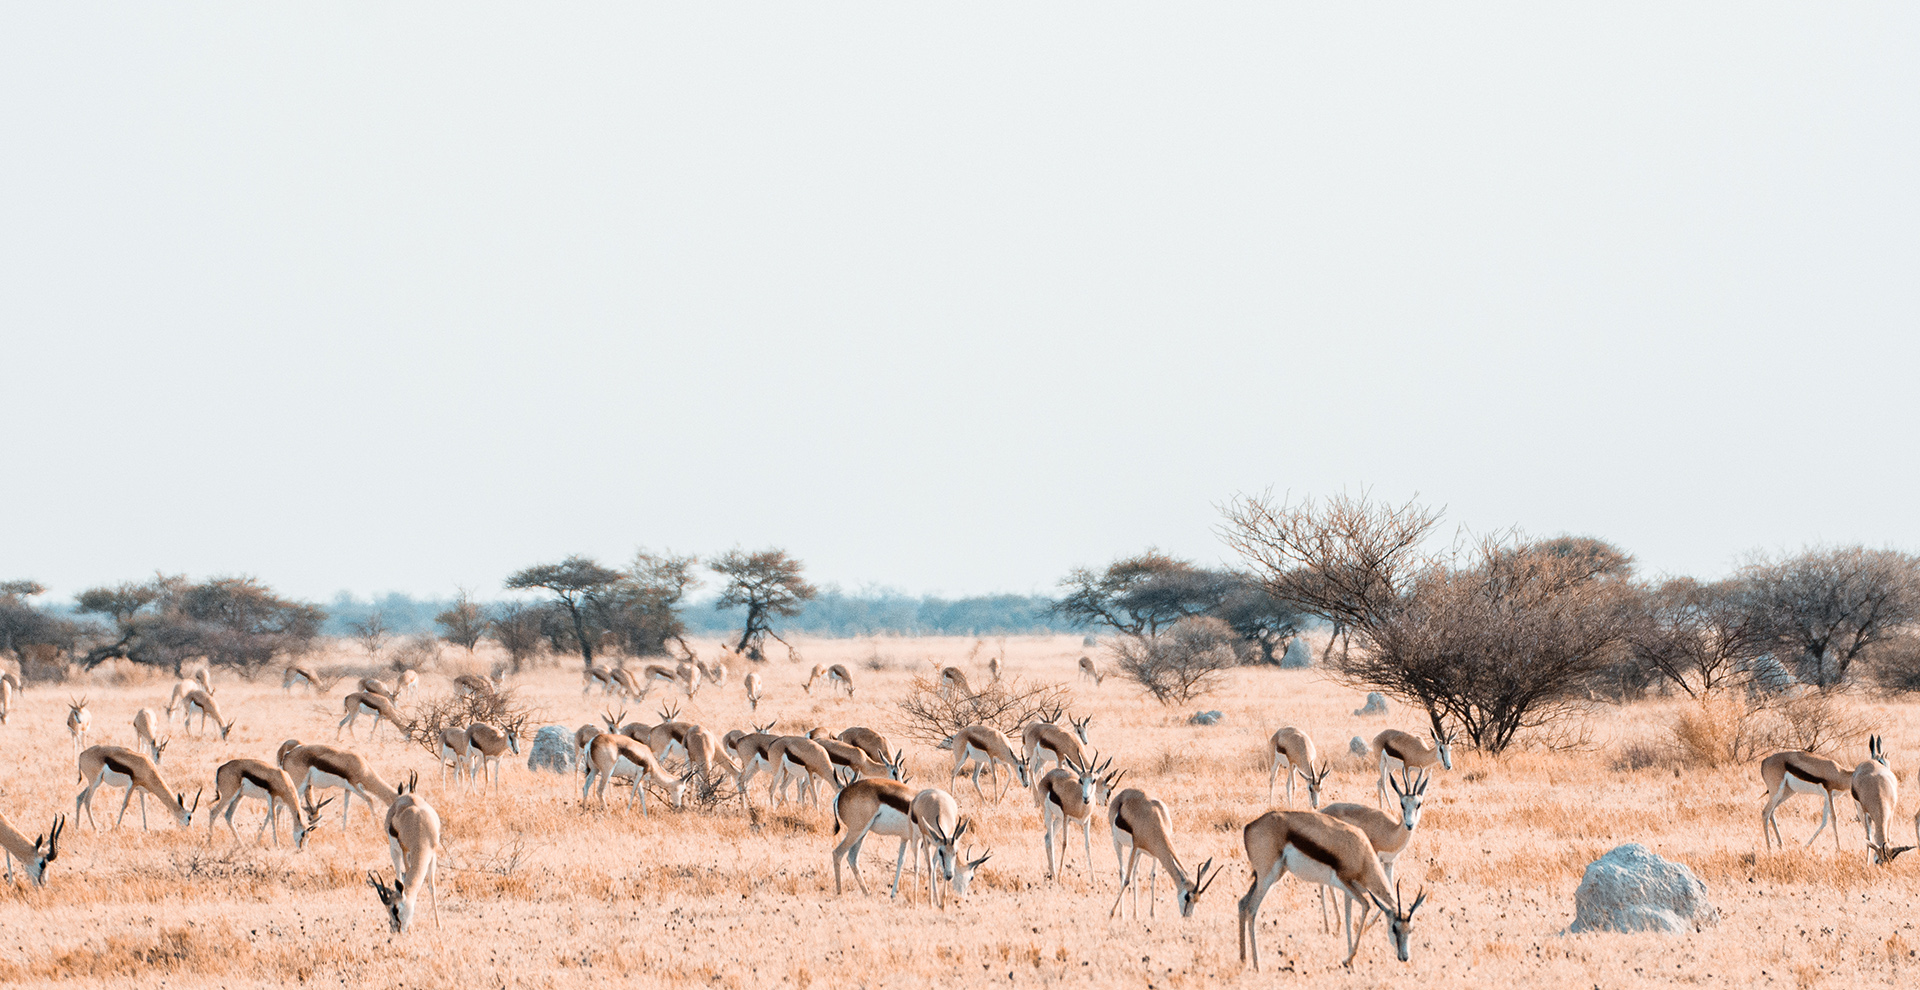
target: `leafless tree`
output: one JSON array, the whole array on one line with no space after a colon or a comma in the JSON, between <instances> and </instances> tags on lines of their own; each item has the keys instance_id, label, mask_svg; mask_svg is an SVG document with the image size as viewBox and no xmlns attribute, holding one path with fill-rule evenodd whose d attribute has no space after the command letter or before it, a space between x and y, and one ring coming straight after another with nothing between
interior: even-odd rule
<instances>
[{"instance_id":1,"label":"leafless tree","mask_svg":"<svg viewBox=\"0 0 1920 990\"><path fill-rule=\"evenodd\" d=\"M1064 685L1047 683L1026 685L1015 679L991 682L982 691L963 697L958 692L941 693L935 676L917 675L906 698L898 703L904 730L907 734L931 745L937 745L968 725L984 724L1016 737L1025 724L1047 713L1056 717L1072 698Z\"/></svg>"},{"instance_id":2,"label":"leafless tree","mask_svg":"<svg viewBox=\"0 0 1920 990\"><path fill-rule=\"evenodd\" d=\"M513 601L497 607L489 621L489 633L508 655L513 673L520 673L527 662L539 656L545 641L541 629L541 608Z\"/></svg>"},{"instance_id":3,"label":"leafless tree","mask_svg":"<svg viewBox=\"0 0 1920 990\"><path fill-rule=\"evenodd\" d=\"M1625 633L1634 663L1678 686L1692 696L1710 693L1744 678L1751 664L1770 648L1763 622L1750 606L1749 587L1738 581L1703 583L1690 578L1676 578L1645 590Z\"/></svg>"},{"instance_id":4,"label":"leafless tree","mask_svg":"<svg viewBox=\"0 0 1920 990\"><path fill-rule=\"evenodd\" d=\"M1782 558L1758 558L1742 570L1741 577L1750 587L1752 606L1784 660L1791 664L1802 681L1826 688L1846 682L1854 664L1878 644L1920 620L1920 558L1900 552L1851 546L1816 548Z\"/></svg>"},{"instance_id":5,"label":"leafless tree","mask_svg":"<svg viewBox=\"0 0 1920 990\"><path fill-rule=\"evenodd\" d=\"M349 623L353 637L366 652L370 660L378 660L380 653L392 638L393 633L382 612L377 609L369 613L364 619Z\"/></svg>"},{"instance_id":6,"label":"leafless tree","mask_svg":"<svg viewBox=\"0 0 1920 990\"><path fill-rule=\"evenodd\" d=\"M471 655L480 639L487 634L487 619L483 608L473 601L469 591L462 588L452 606L435 617L435 621L442 629L442 638L449 642L462 647Z\"/></svg>"}]
</instances>

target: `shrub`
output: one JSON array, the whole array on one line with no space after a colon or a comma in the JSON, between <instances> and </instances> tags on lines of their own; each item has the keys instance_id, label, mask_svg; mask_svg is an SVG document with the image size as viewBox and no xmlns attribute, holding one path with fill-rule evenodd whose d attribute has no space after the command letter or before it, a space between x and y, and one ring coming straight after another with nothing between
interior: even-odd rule
<instances>
[{"instance_id":1,"label":"shrub","mask_svg":"<svg viewBox=\"0 0 1920 990\"><path fill-rule=\"evenodd\" d=\"M1164 634L1117 639L1111 646L1115 668L1134 681L1163 705L1188 702L1217 688L1225 672L1238 665L1240 637L1221 619L1210 617L1191 617L1178 621Z\"/></svg>"},{"instance_id":2,"label":"shrub","mask_svg":"<svg viewBox=\"0 0 1920 990\"><path fill-rule=\"evenodd\" d=\"M967 726L978 724L989 726L1011 735L1036 718L1063 709L1072 695L1063 684L1022 685L1017 679L991 682L971 696L961 697L957 691L943 697L935 676L919 675L914 678L911 692L898 704L905 733L928 744L937 745Z\"/></svg>"}]
</instances>

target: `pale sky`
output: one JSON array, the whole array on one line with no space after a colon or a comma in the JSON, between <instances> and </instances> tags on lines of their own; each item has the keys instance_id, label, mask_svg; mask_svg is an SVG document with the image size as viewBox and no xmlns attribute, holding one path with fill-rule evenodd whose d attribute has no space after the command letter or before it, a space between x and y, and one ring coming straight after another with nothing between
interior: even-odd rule
<instances>
[{"instance_id":1,"label":"pale sky","mask_svg":"<svg viewBox=\"0 0 1920 990\"><path fill-rule=\"evenodd\" d=\"M700 553L779 544L824 581L950 594L1050 590L1064 571L1150 546L1219 562L1216 504L1240 491L1417 493L1460 525L1611 538L1656 572L1724 574L1746 550L1853 541L1920 549L1914 375L1920 304L1920 7L1908 4L1740 4L1716 5L837 4L833 5L7 5L0 22L0 578L37 577L60 594L152 573L253 574L292 594L496 592L508 571L578 551L618 562L640 544Z\"/></svg>"}]
</instances>

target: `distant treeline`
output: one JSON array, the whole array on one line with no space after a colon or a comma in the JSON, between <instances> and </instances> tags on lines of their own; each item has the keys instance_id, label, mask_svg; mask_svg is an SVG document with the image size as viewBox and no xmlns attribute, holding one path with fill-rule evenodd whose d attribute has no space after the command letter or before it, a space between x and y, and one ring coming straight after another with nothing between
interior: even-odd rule
<instances>
[{"instance_id":1,"label":"distant treeline","mask_svg":"<svg viewBox=\"0 0 1920 990\"><path fill-rule=\"evenodd\" d=\"M1050 612L1055 600L1047 596L1010 594L948 598L909 595L887 591L852 593L829 587L804 604L802 614L781 623L782 630L821 636L847 637L883 634L914 635L1009 635L1083 631L1084 626ZM321 628L323 635L351 636L356 625L378 611L389 630L400 635L437 632L434 617L454 606L454 599L422 599L395 592L363 600L343 591L325 605L327 617ZM725 635L742 629L744 608L720 609L711 599L687 602L681 615L690 633L697 635Z\"/></svg>"}]
</instances>

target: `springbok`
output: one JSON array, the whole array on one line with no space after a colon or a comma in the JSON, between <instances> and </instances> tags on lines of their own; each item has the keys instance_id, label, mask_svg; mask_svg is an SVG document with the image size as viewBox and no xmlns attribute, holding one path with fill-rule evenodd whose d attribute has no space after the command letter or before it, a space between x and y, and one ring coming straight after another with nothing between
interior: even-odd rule
<instances>
[{"instance_id":1,"label":"springbok","mask_svg":"<svg viewBox=\"0 0 1920 990\"><path fill-rule=\"evenodd\" d=\"M1870 758L1858 765L1853 774L1850 787L1856 805L1857 817L1864 823L1871 862L1878 865L1889 865L1902 852L1912 850L1913 846L1889 847L1888 824L1898 803L1898 785L1896 776L1889 770L1880 736L1870 736Z\"/></svg>"},{"instance_id":2,"label":"springbok","mask_svg":"<svg viewBox=\"0 0 1920 990\"><path fill-rule=\"evenodd\" d=\"M1396 817L1358 803L1340 802L1318 809L1323 813L1362 830L1375 854L1389 883L1397 883L1395 864L1397 857L1410 847L1421 817L1425 793L1431 776L1430 771L1403 771L1401 776L1390 782L1401 803L1400 814ZM1327 928L1326 889L1323 885L1320 890L1324 932Z\"/></svg>"},{"instance_id":3,"label":"springbok","mask_svg":"<svg viewBox=\"0 0 1920 990\"><path fill-rule=\"evenodd\" d=\"M687 697L691 699L697 692L705 675L705 668L697 663L684 661L676 665L675 672L681 683Z\"/></svg>"},{"instance_id":4,"label":"springbok","mask_svg":"<svg viewBox=\"0 0 1920 990\"><path fill-rule=\"evenodd\" d=\"M1457 734L1441 729L1436 730L1430 741L1400 730L1388 729L1375 736L1370 747L1370 753L1378 768L1377 800L1381 806L1385 806L1392 773L1400 769L1415 769L1428 770L1437 765L1447 770L1453 769L1452 746Z\"/></svg>"},{"instance_id":5,"label":"springbok","mask_svg":"<svg viewBox=\"0 0 1920 990\"><path fill-rule=\"evenodd\" d=\"M937 694L943 699L950 700L971 698L976 694L971 688L964 672L957 667L947 666L940 671Z\"/></svg>"},{"instance_id":6,"label":"springbok","mask_svg":"<svg viewBox=\"0 0 1920 990\"><path fill-rule=\"evenodd\" d=\"M183 718L183 728L198 713L201 721L195 731L196 736L203 733L208 718L213 720L222 740L226 740L237 722L237 717L233 719L224 718L217 703L209 692L202 689L195 689L187 692L184 697L185 711Z\"/></svg>"},{"instance_id":7,"label":"springbok","mask_svg":"<svg viewBox=\"0 0 1920 990\"><path fill-rule=\"evenodd\" d=\"M1854 775L1834 761L1805 751L1778 751L1761 762L1761 773L1769 798L1762 812L1763 838L1770 850L1775 839L1784 849L1785 843L1775 816L1776 807L1797 793L1812 793L1823 797L1823 811L1820 825L1806 843L1809 848L1830 822L1834 826L1836 853L1841 849L1838 823L1834 819L1835 797L1849 792Z\"/></svg>"},{"instance_id":8,"label":"springbok","mask_svg":"<svg viewBox=\"0 0 1920 990\"><path fill-rule=\"evenodd\" d=\"M293 688L304 685L310 692L318 693L320 689L317 675L309 668L303 665L293 664L284 669L282 686L283 692L290 694Z\"/></svg>"},{"instance_id":9,"label":"springbok","mask_svg":"<svg viewBox=\"0 0 1920 990\"><path fill-rule=\"evenodd\" d=\"M73 752L77 755L83 747L85 737L90 728L92 717L89 707L89 700L84 697L77 699L70 699L69 713L66 719L66 725L70 734Z\"/></svg>"},{"instance_id":10,"label":"springbok","mask_svg":"<svg viewBox=\"0 0 1920 990\"><path fill-rule=\"evenodd\" d=\"M914 829L916 877L923 858L927 867L930 902L944 910L944 899L939 891L942 879L952 884L956 896L965 896L973 875L991 856L991 849L976 859L971 859L971 850L961 854L959 843L970 826L970 822L960 817L956 800L946 791L935 786L920 791L911 802L909 816Z\"/></svg>"},{"instance_id":11,"label":"springbok","mask_svg":"<svg viewBox=\"0 0 1920 990\"><path fill-rule=\"evenodd\" d=\"M352 796L359 795L369 808L369 820L373 819L376 799L390 809L399 793L384 781L359 755L349 751L319 744L303 744L296 738L281 743L276 761L294 782L302 803L308 801L312 788L342 789L342 829L347 826Z\"/></svg>"},{"instance_id":12,"label":"springbok","mask_svg":"<svg viewBox=\"0 0 1920 990\"><path fill-rule=\"evenodd\" d=\"M1081 656L1077 662L1081 678L1092 680L1097 688L1103 683L1104 675L1098 668L1094 661L1089 656Z\"/></svg>"},{"instance_id":13,"label":"springbok","mask_svg":"<svg viewBox=\"0 0 1920 990\"><path fill-rule=\"evenodd\" d=\"M872 759L883 762L887 761L892 748L886 738L872 729L862 726L853 726L839 732L834 738L841 742L858 747Z\"/></svg>"},{"instance_id":14,"label":"springbok","mask_svg":"<svg viewBox=\"0 0 1920 990\"><path fill-rule=\"evenodd\" d=\"M978 796L984 800L985 796L979 785L979 778L983 769L991 770L997 782L997 764L1004 763L1014 770L1023 788L1031 786L1031 775L1025 762L1016 755L1006 737L996 729L989 726L977 724L963 728L943 744L941 748L951 748L954 754L954 762L949 779L949 789L968 763L973 763L972 782ZM1004 786L995 801L1004 796L1006 790Z\"/></svg>"},{"instance_id":15,"label":"springbok","mask_svg":"<svg viewBox=\"0 0 1920 990\"><path fill-rule=\"evenodd\" d=\"M147 830L146 795L153 794L173 816L182 829L187 828L201 798L198 792L191 806L186 804L184 794L171 792L154 763L145 755L118 746L96 745L82 752L77 760L81 779L91 781L76 799L74 818L77 822L81 810L85 810L89 824L98 829L91 810L91 800L96 790L102 786L126 788L126 792L114 826L119 827L135 794L139 793L143 830Z\"/></svg>"},{"instance_id":16,"label":"springbok","mask_svg":"<svg viewBox=\"0 0 1920 990\"><path fill-rule=\"evenodd\" d=\"M0 725L7 725L14 702L14 696L16 689L12 673L9 671L0 673Z\"/></svg>"},{"instance_id":17,"label":"springbok","mask_svg":"<svg viewBox=\"0 0 1920 990\"><path fill-rule=\"evenodd\" d=\"M498 676L488 677L475 674L463 674L452 679L456 697L486 697L498 693L503 686L503 678Z\"/></svg>"},{"instance_id":18,"label":"springbok","mask_svg":"<svg viewBox=\"0 0 1920 990\"><path fill-rule=\"evenodd\" d=\"M649 780L671 792L673 807L678 808L682 806L687 781L668 774L651 749L646 744L617 733L600 733L592 738L587 747L587 773L582 793L582 807L586 806L596 778L599 782L598 794L603 808L607 805L605 790L614 776L629 777L634 785L627 804L630 810L635 796L639 798L644 816L649 814L643 783Z\"/></svg>"},{"instance_id":19,"label":"springbok","mask_svg":"<svg viewBox=\"0 0 1920 990\"><path fill-rule=\"evenodd\" d=\"M46 868L58 856L58 841L66 820L64 815L56 816L49 831L38 835L30 844L4 815L0 812L0 849L4 849L6 862L6 875L9 882L13 882L14 862L17 859L30 882L35 886L44 886L46 877Z\"/></svg>"},{"instance_id":20,"label":"springbok","mask_svg":"<svg viewBox=\"0 0 1920 990\"><path fill-rule=\"evenodd\" d=\"M237 843L239 836L233 822L234 813L243 797L267 801L267 816L254 840L271 825L275 847L279 845L277 818L279 806L283 804L289 808L297 850L303 849L308 836L320 824L319 811L333 799L328 798L316 804L298 800L291 778L281 767L253 759L235 759L222 764L216 771L216 799L209 809L209 833L211 838L217 819L223 817Z\"/></svg>"},{"instance_id":21,"label":"springbok","mask_svg":"<svg viewBox=\"0 0 1920 990\"><path fill-rule=\"evenodd\" d=\"M1029 779L1038 778L1041 766L1049 762L1065 767L1067 763L1082 764L1086 762L1082 746L1087 744L1087 732L1092 720L1091 714L1084 719L1069 719L1073 727L1072 735L1054 723L1062 712L1057 708L1050 717L1032 722L1023 727L1021 739Z\"/></svg>"},{"instance_id":22,"label":"springbok","mask_svg":"<svg viewBox=\"0 0 1920 990\"><path fill-rule=\"evenodd\" d=\"M832 850L836 895L842 895L841 864L844 859L863 896L868 893L858 867L858 857L865 838L870 834L899 837L900 843L896 858L896 869L891 897L897 896L906 852L915 830L910 815L915 790L905 783L891 779L869 778L856 781L841 790L834 800L834 833L846 832Z\"/></svg>"},{"instance_id":23,"label":"springbok","mask_svg":"<svg viewBox=\"0 0 1920 990\"><path fill-rule=\"evenodd\" d=\"M423 883L430 889L436 929L440 927L437 906L437 869L441 826L438 814L418 793L418 781L416 773L399 791L386 816L386 830L396 881L390 886L382 883L375 872L368 871L368 883L374 888L387 912L392 932L403 933L411 926L420 888Z\"/></svg>"},{"instance_id":24,"label":"springbok","mask_svg":"<svg viewBox=\"0 0 1920 990\"><path fill-rule=\"evenodd\" d=\"M1294 782L1296 771L1307 778L1310 807L1318 809L1321 799L1319 780L1325 779L1323 774L1317 781L1313 770L1317 756L1314 742L1305 732L1293 727L1283 727L1275 732L1270 740L1271 762L1269 778L1269 803L1271 803L1277 776L1284 769L1286 773L1286 803L1290 808L1293 803Z\"/></svg>"},{"instance_id":25,"label":"springbok","mask_svg":"<svg viewBox=\"0 0 1920 990\"><path fill-rule=\"evenodd\" d=\"M850 699L854 693L854 686L850 671L843 664L834 664L830 666L815 665L808 679L803 686L803 691L810 695L811 688L816 681L824 677L830 689L843 689Z\"/></svg>"},{"instance_id":26,"label":"springbok","mask_svg":"<svg viewBox=\"0 0 1920 990\"><path fill-rule=\"evenodd\" d=\"M1113 918L1119 911L1129 888L1133 889L1133 916L1138 920L1137 864L1143 852L1168 873L1174 884L1179 911L1182 917L1189 917L1198 899L1217 877L1218 871L1212 870L1212 858L1208 859L1191 879L1186 875L1170 843L1171 821L1165 804L1135 788L1129 788L1110 798L1108 815L1110 832L1121 874L1121 888L1108 917ZM1149 884L1149 915L1153 917L1157 883L1157 870L1151 870Z\"/></svg>"},{"instance_id":27,"label":"springbok","mask_svg":"<svg viewBox=\"0 0 1920 990\"><path fill-rule=\"evenodd\" d=\"M762 680L758 672L750 672L745 675L743 682L746 696L750 703L750 711L757 711L757 706L762 697Z\"/></svg>"},{"instance_id":28,"label":"springbok","mask_svg":"<svg viewBox=\"0 0 1920 990\"><path fill-rule=\"evenodd\" d=\"M817 807L819 781L825 781L834 788L836 796L843 783L837 774L830 755L819 742L805 736L782 736L768 746L767 759L771 766L772 778L769 787L769 803L784 803L788 786L795 777L801 781L801 792L807 796L811 805Z\"/></svg>"},{"instance_id":29,"label":"springbok","mask_svg":"<svg viewBox=\"0 0 1920 990\"><path fill-rule=\"evenodd\" d=\"M611 669L595 665L583 668L583 687L582 694L583 700L595 686L601 687L603 695L613 694L622 687Z\"/></svg>"},{"instance_id":30,"label":"springbok","mask_svg":"<svg viewBox=\"0 0 1920 990\"><path fill-rule=\"evenodd\" d=\"M156 740L154 733L156 716L152 709L142 708L136 712L132 722L138 746L158 764L170 740Z\"/></svg>"},{"instance_id":31,"label":"springbok","mask_svg":"<svg viewBox=\"0 0 1920 990\"><path fill-rule=\"evenodd\" d=\"M401 717L392 699L386 695L373 692L354 692L344 697L343 702L344 716L337 725L336 740L343 729L357 738L357 731L353 728L362 714L373 716L374 721L370 731L369 742L376 736L379 724L384 721L394 724L403 738L410 734L410 727Z\"/></svg>"},{"instance_id":32,"label":"springbok","mask_svg":"<svg viewBox=\"0 0 1920 990\"><path fill-rule=\"evenodd\" d=\"M1110 771L1111 759L1101 763L1096 755L1092 765L1070 762L1050 771L1033 786L1035 801L1043 816L1043 842L1047 855L1049 876L1058 882L1065 865L1068 842L1068 828L1075 823L1082 828L1088 876L1091 884L1097 874L1093 866L1090 841L1092 816L1096 806L1103 807L1109 803L1112 789L1126 771ZM1057 829L1059 857L1055 859L1055 839Z\"/></svg>"},{"instance_id":33,"label":"springbok","mask_svg":"<svg viewBox=\"0 0 1920 990\"><path fill-rule=\"evenodd\" d=\"M463 782L465 788L470 788L473 780L470 748L467 729L448 726L438 731L437 750L442 772L442 789L445 790L447 773L451 769L457 782Z\"/></svg>"},{"instance_id":34,"label":"springbok","mask_svg":"<svg viewBox=\"0 0 1920 990\"><path fill-rule=\"evenodd\" d=\"M1426 899L1423 891L1410 906L1403 906L1398 891L1392 888L1364 832L1344 821L1315 811L1269 811L1243 828L1243 839L1255 880L1238 905L1238 936L1241 960L1258 970L1257 915L1267 891L1289 870L1303 880L1340 891L1345 897L1343 909L1349 951L1343 965L1350 967L1367 926L1369 909L1377 906L1382 916L1389 918L1388 935L1401 962L1409 961L1412 917ZM1356 929L1351 915L1354 901L1362 903L1360 926Z\"/></svg>"},{"instance_id":35,"label":"springbok","mask_svg":"<svg viewBox=\"0 0 1920 990\"><path fill-rule=\"evenodd\" d=\"M503 731L487 724L475 722L466 729L468 744L468 756L481 776L489 781L489 786L497 790L503 755L510 751L517 757L520 752L520 738L518 728L510 726Z\"/></svg>"}]
</instances>

